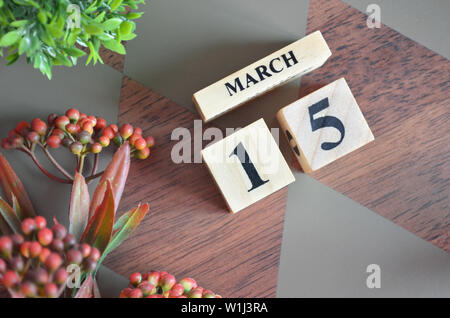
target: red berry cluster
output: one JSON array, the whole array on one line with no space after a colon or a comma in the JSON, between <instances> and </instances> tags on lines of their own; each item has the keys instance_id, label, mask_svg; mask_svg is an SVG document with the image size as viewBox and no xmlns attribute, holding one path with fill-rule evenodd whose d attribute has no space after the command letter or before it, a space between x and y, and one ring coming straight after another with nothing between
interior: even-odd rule
<instances>
[{"instance_id":1,"label":"red berry cluster","mask_svg":"<svg viewBox=\"0 0 450 318\"><path fill-rule=\"evenodd\" d=\"M64 226L56 222L52 229L48 228L46 220L41 215L34 218L27 218L20 224L24 235L18 234L0 237L0 283L20 297L46 297L51 298L58 297L64 287L69 274L65 267L72 264L79 265L81 270L86 273L94 270L101 255L98 249L86 244L77 244L75 237L68 233Z\"/></svg>"},{"instance_id":2,"label":"red berry cluster","mask_svg":"<svg viewBox=\"0 0 450 318\"><path fill-rule=\"evenodd\" d=\"M120 297L123 298L220 298L222 297L211 291L198 286L197 282L191 278L184 278L177 282L174 276L164 271L153 271L142 275L142 274L138 272L131 274L129 280L130 284L129 287L122 290Z\"/></svg>"},{"instance_id":3,"label":"red berry cluster","mask_svg":"<svg viewBox=\"0 0 450 318\"><path fill-rule=\"evenodd\" d=\"M111 141L118 146L121 146L126 139L130 142L132 156L141 159L146 159L150 154L150 149L155 143L154 138L149 136L145 138L142 134L142 129L138 127L134 128L131 124L124 124L120 128L114 124L107 125L105 119L80 113L77 109L71 108L66 111L65 115L61 116L54 114L48 116L47 123L38 118L33 119L31 123L23 121L18 123L15 129L11 130L8 137L2 139L1 145L5 149L19 148L24 147L31 150L34 144L39 143L45 147L58 148L62 145L70 149L73 154L82 155L89 153L99 154L103 148L108 147Z\"/></svg>"}]
</instances>

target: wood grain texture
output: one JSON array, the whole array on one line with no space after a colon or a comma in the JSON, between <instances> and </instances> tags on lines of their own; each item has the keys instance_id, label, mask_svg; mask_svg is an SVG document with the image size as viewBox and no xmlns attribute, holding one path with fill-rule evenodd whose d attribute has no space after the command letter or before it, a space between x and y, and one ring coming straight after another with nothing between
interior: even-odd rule
<instances>
[{"instance_id":1,"label":"wood grain texture","mask_svg":"<svg viewBox=\"0 0 450 318\"><path fill-rule=\"evenodd\" d=\"M301 97L340 77L345 77L375 136L375 141L313 173L313 177L450 253L450 77L450 61L438 55L384 25L379 29L369 29L366 25L366 15L337 0L311 0L308 23L308 33L320 28L333 53L332 57L322 68L302 78Z\"/></svg>"},{"instance_id":2,"label":"wood grain texture","mask_svg":"<svg viewBox=\"0 0 450 318\"><path fill-rule=\"evenodd\" d=\"M123 212L141 202L149 201L151 207L149 213L133 235L107 258L105 265L123 275L127 276L134 271L149 271L153 269L167 270L180 278L187 276L197 279L200 284L224 296L233 297L266 297L275 296L286 194L286 188L277 192L235 215L229 213L221 195L205 165L189 163L176 164L171 161L171 150L176 141L171 141L172 130L178 127L184 127L193 132L194 119L200 119L190 112L125 76L123 83L119 115L120 123L129 122L143 128L145 134L150 134L156 138L156 145L149 160L133 161L122 201L119 210Z\"/></svg>"}]
</instances>

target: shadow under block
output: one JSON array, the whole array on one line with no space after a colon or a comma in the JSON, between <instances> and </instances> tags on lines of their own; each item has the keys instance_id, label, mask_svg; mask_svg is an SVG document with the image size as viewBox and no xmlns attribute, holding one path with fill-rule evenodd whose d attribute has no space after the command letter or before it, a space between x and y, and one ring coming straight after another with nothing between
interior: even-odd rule
<instances>
[{"instance_id":1,"label":"shadow under block","mask_svg":"<svg viewBox=\"0 0 450 318\"><path fill-rule=\"evenodd\" d=\"M231 212L236 213L254 203L295 181L294 177L279 149L264 120L261 119L202 150L202 157L226 201Z\"/></svg>"},{"instance_id":2,"label":"shadow under block","mask_svg":"<svg viewBox=\"0 0 450 318\"><path fill-rule=\"evenodd\" d=\"M349 87L345 79L341 78L323 87L283 108L278 112L277 117L281 127L292 149L304 172L314 171L351 152L374 140L374 137Z\"/></svg>"},{"instance_id":3,"label":"shadow under block","mask_svg":"<svg viewBox=\"0 0 450 318\"><path fill-rule=\"evenodd\" d=\"M320 31L317 31L309 35L236 72L213 84L197 92L193 95L193 99L198 111L205 122L209 121L287 82L310 72L322 66L331 55L331 53Z\"/></svg>"}]
</instances>

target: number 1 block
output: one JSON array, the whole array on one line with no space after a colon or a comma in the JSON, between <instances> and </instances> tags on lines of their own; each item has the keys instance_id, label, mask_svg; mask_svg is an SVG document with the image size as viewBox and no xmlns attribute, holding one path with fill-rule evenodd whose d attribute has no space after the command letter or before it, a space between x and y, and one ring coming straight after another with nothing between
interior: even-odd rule
<instances>
[{"instance_id":1,"label":"number 1 block","mask_svg":"<svg viewBox=\"0 0 450 318\"><path fill-rule=\"evenodd\" d=\"M303 170L307 173L318 169L374 140L374 137L345 79L341 78L281 109L276 116Z\"/></svg>"},{"instance_id":2,"label":"number 1 block","mask_svg":"<svg viewBox=\"0 0 450 318\"><path fill-rule=\"evenodd\" d=\"M216 182L231 212L236 213L263 198L279 190L294 181L295 179L263 119L261 119L202 150L202 157Z\"/></svg>"}]
</instances>

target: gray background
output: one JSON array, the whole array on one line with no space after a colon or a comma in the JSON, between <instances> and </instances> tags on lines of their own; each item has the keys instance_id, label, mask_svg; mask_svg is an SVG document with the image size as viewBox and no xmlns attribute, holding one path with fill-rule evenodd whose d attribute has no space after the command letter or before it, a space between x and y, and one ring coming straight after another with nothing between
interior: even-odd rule
<instances>
[{"instance_id":1,"label":"gray background","mask_svg":"<svg viewBox=\"0 0 450 318\"><path fill-rule=\"evenodd\" d=\"M295 171L297 181L289 186L277 294L282 297L317 296L438 296L450 297L450 255L305 175ZM305 32L308 4L307 0L225 0L149 0L146 5L146 14L138 23L138 37L127 45L125 74L194 111L190 96L197 90L303 36ZM19 119L31 119L33 115L44 115L56 110L60 112L72 104L89 113L100 114L109 120L116 119L119 100L121 74L106 66L59 69L51 83L22 62L8 69L0 63L0 132L3 136ZM450 53L448 38L450 1L438 0L424 2L416 0L397 0L393 1L376 1L381 7L382 22L448 58ZM44 180L24 155L2 151L22 178L34 202L41 207L40 212L47 216L67 214L68 187ZM213 124L225 127L243 126L263 116L269 125L275 125L274 114L279 108L296 99L299 83L295 82L276 90L217 120ZM113 280L114 275L106 271L100 274L100 286L104 295L117 295L125 280ZM374 263L381 265L382 281L380 290L366 289L366 265ZM370 1L347 1L363 12ZM281 140L284 153L289 156L285 142Z\"/></svg>"}]
</instances>

